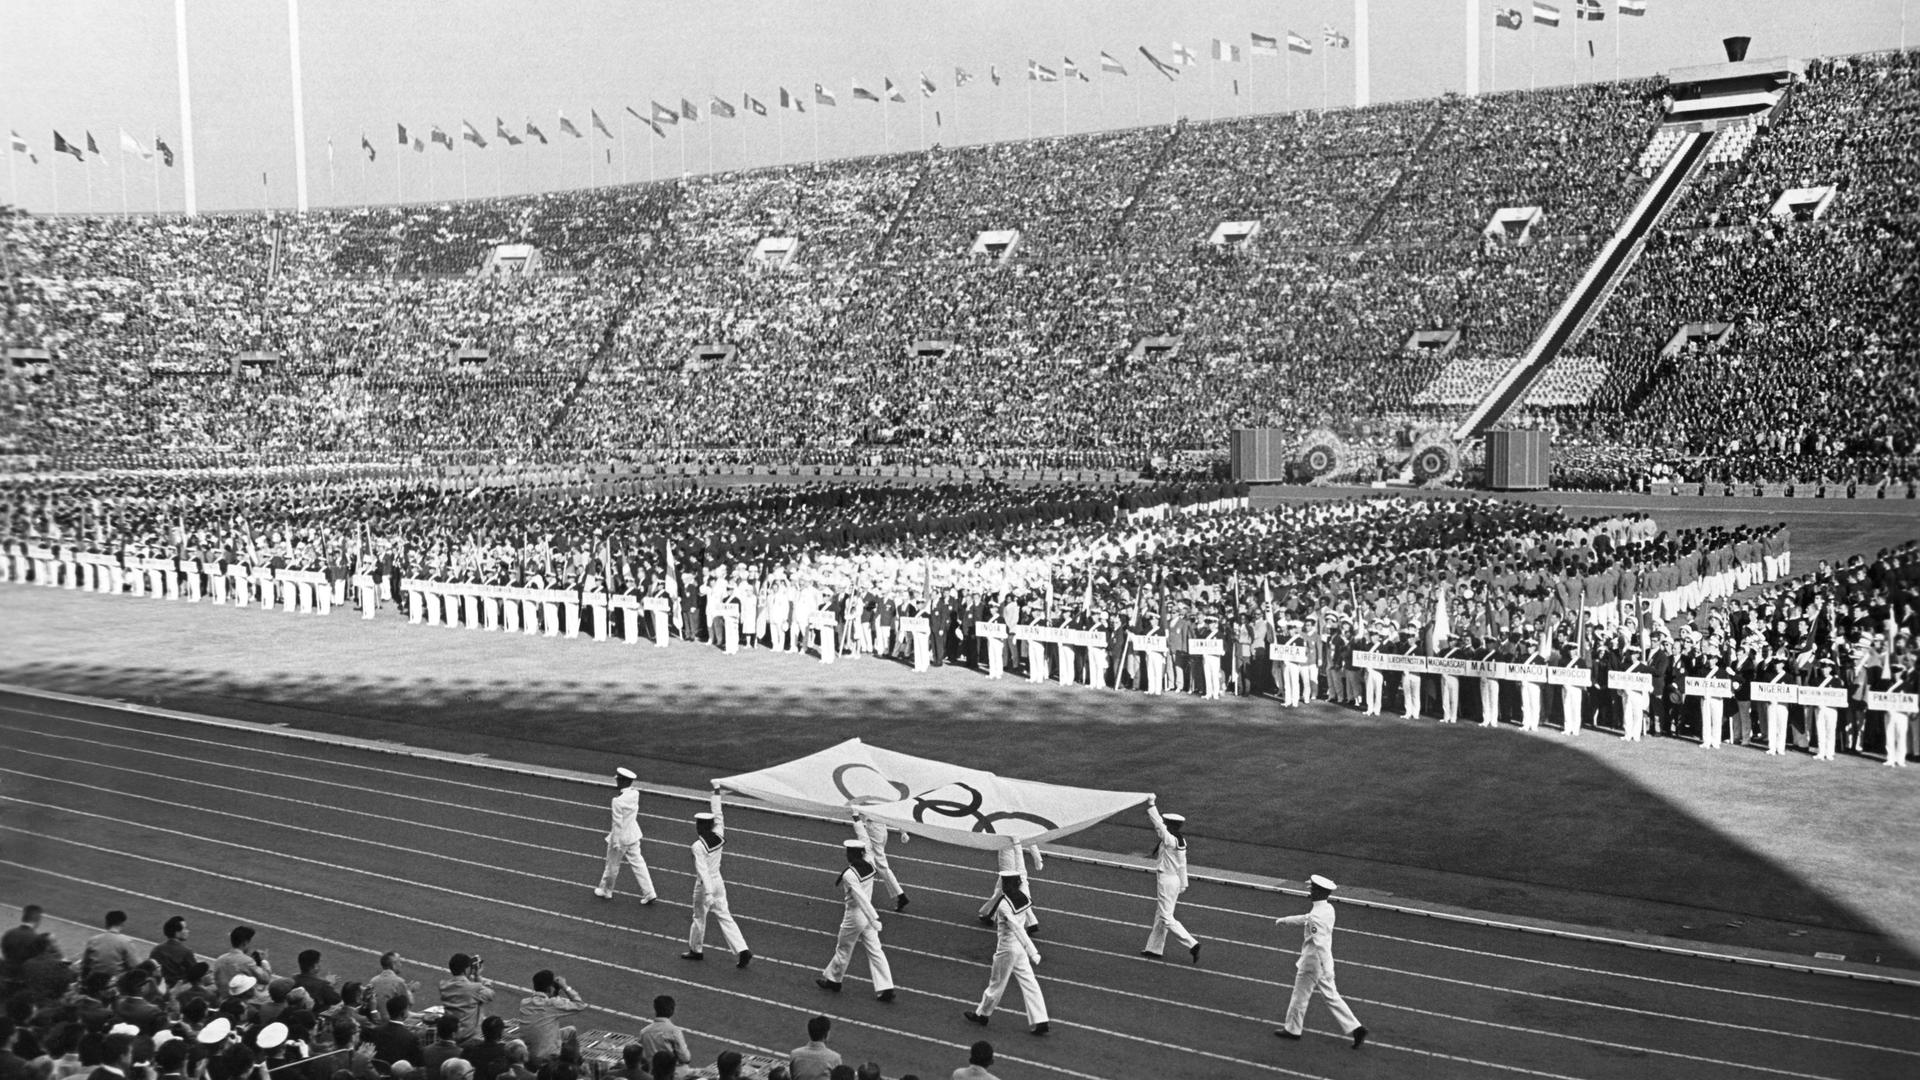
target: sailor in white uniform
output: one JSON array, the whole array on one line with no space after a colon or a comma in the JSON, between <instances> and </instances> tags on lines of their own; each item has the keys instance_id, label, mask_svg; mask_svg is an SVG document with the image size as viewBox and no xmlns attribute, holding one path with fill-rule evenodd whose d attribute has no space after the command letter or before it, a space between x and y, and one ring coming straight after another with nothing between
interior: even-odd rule
<instances>
[{"instance_id":1,"label":"sailor in white uniform","mask_svg":"<svg viewBox=\"0 0 1920 1080\"><path fill-rule=\"evenodd\" d=\"M865 842L869 860L875 868L880 881L885 884L894 901L896 911L903 911L910 900L891 868L886 853L886 847L890 831L884 824L877 822L856 811L853 820L855 838ZM902 844L910 838L903 830L900 834Z\"/></svg>"},{"instance_id":2,"label":"sailor in white uniform","mask_svg":"<svg viewBox=\"0 0 1920 1080\"><path fill-rule=\"evenodd\" d=\"M818 987L836 993L840 991L856 945L864 948L876 997L880 1002L893 1002L896 994L888 962L880 942L881 923L870 899L876 872L868 858L864 840L843 841L848 863L836 880L844 899L843 921L838 933L835 954L816 981Z\"/></svg>"},{"instance_id":3,"label":"sailor in white uniform","mask_svg":"<svg viewBox=\"0 0 1920 1080\"><path fill-rule=\"evenodd\" d=\"M1193 963L1197 964L1202 945L1178 920L1175 914L1178 898L1188 887L1186 842L1183 837L1184 817L1177 814L1162 815L1157 809L1157 799L1149 796L1148 813L1158 836L1156 851L1156 912L1143 955L1156 961L1163 957L1166 938L1170 932L1176 941L1187 948Z\"/></svg>"},{"instance_id":4,"label":"sailor in white uniform","mask_svg":"<svg viewBox=\"0 0 1920 1080\"><path fill-rule=\"evenodd\" d=\"M703 959L706 928L710 916L717 921L728 948L736 954L736 967L747 968L753 955L730 911L721 866L725 836L724 814L720 792L716 789L710 794L710 812L695 815L696 840L690 845L694 870L694 885L691 922L685 959L698 961Z\"/></svg>"},{"instance_id":5,"label":"sailor in white uniform","mask_svg":"<svg viewBox=\"0 0 1920 1080\"><path fill-rule=\"evenodd\" d=\"M996 849L997 865L995 888L980 908L979 919L983 925L993 925L995 907L1004 894L1002 883L1007 876L1017 877L1021 884L1021 892L1027 899L1021 915L1024 928L1031 934L1039 933L1039 925L1032 901L1032 894L1023 857L1030 858L1036 871L1044 868L1044 859L1037 845L1028 845L1017 842L1007 847Z\"/></svg>"},{"instance_id":6,"label":"sailor in white uniform","mask_svg":"<svg viewBox=\"0 0 1920 1080\"><path fill-rule=\"evenodd\" d=\"M1297 1040L1302 1038L1306 1009L1314 993L1320 993L1345 1034L1350 1035L1357 1050L1367 1038L1368 1030L1359 1022L1336 990L1331 940L1336 920L1329 898L1337 886L1331 881L1317 874L1309 878L1310 911L1306 914L1279 918L1277 924L1303 927L1303 945L1296 967L1296 980L1283 1027L1275 1031L1276 1036Z\"/></svg>"},{"instance_id":7,"label":"sailor in white uniform","mask_svg":"<svg viewBox=\"0 0 1920 1080\"><path fill-rule=\"evenodd\" d=\"M655 901L657 894L642 852L642 833L637 821L639 800L637 790L633 785L638 776L628 768L621 767L616 770L616 793L611 801L611 825L606 841L606 858L602 879L594 891L602 899L611 899L622 862L631 867L640 889L642 905L650 905Z\"/></svg>"},{"instance_id":8,"label":"sailor in white uniform","mask_svg":"<svg viewBox=\"0 0 1920 1080\"><path fill-rule=\"evenodd\" d=\"M1010 980L1017 982L1033 1035L1046 1035L1051 1028L1044 998L1033 969L1042 959L1024 926L1024 910L1031 906L1018 875L1008 875L1001 881L1000 898L994 903L994 923L996 930L996 948L992 961L990 979L977 1008L963 1014L968 1021L985 1026L998 1005Z\"/></svg>"}]
</instances>

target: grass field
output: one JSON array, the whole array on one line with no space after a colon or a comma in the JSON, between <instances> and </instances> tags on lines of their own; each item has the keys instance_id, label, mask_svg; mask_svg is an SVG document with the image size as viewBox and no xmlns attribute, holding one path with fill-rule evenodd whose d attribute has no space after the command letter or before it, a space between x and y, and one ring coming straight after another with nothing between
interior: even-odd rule
<instances>
[{"instance_id":1,"label":"grass field","mask_svg":"<svg viewBox=\"0 0 1920 1080\"><path fill-rule=\"evenodd\" d=\"M1357 885L1466 907L1798 953L1837 952L1856 960L1920 966L1920 847L1910 827L1920 773L1851 757L1832 764L1663 740L1628 745L1608 735L1563 736L1364 717L1326 704L1289 712L1263 700L1208 702L986 680L961 667L918 675L892 662L865 659L825 665L793 655L726 655L677 643L667 650L409 626L387 613L373 623L5 586L0 592L8 649L0 680L591 770L632 760L654 781L701 787L707 777L764 766L855 735L889 747L1039 780L1158 792L1163 806L1189 814L1197 864L1298 878L1317 870ZM1769 505L1701 499L1656 504L1662 525L1789 519L1800 565L1920 536L1920 511L1902 504ZM1088 846L1143 852L1152 840L1142 821L1123 820L1083 834Z\"/></svg>"}]
</instances>

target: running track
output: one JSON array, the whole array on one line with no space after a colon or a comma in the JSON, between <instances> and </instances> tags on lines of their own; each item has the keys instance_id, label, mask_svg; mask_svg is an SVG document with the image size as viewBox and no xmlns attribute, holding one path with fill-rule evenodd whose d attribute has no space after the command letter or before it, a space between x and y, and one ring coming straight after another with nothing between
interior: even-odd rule
<instances>
[{"instance_id":1,"label":"running track","mask_svg":"<svg viewBox=\"0 0 1920 1080\"><path fill-rule=\"evenodd\" d=\"M1373 1037L1356 1053L1316 1001L1301 1044L1271 1035L1289 988L1297 933L1270 920L1305 909L1301 898L1199 879L1182 902L1182 918L1207 944L1199 967L1171 948L1164 964L1138 957L1151 907L1149 878L1139 871L1054 858L1034 880L1043 922L1041 979L1055 1023L1050 1037L1029 1036L1013 988L984 1034L959 1018L983 988L994 935L972 918L992 875L977 855L918 840L889 852L914 901L908 913L885 916L884 940L902 993L893 1005L873 1001L858 958L839 997L811 982L830 954L840 906L832 885L845 832L835 825L730 806L727 875L734 908L757 960L737 971L713 931L705 964L684 962L692 803L660 794L642 796L647 854L662 901L639 907L627 878L614 902L594 898L609 791L573 781L220 728L114 709L0 694L0 899L90 923L107 907L125 907L144 936L170 913L188 914L201 952L220 952L229 925L250 922L283 970L302 947L322 948L329 971L364 980L382 950L399 949L430 1004L441 963L455 950L484 953L508 1016L534 969L556 968L594 1004L583 1025L637 1031L656 993L674 994L700 1064L729 1047L776 1054L803 1043L806 1018L821 1011L836 1018L832 1043L851 1061L878 1060L889 1075L945 1076L980 1036L994 1041L1001 1078L1282 1077L1804 1078L1814 1080L1920 1076L1920 989L1899 985L1664 954L1343 905L1335 945L1340 987Z\"/></svg>"}]
</instances>

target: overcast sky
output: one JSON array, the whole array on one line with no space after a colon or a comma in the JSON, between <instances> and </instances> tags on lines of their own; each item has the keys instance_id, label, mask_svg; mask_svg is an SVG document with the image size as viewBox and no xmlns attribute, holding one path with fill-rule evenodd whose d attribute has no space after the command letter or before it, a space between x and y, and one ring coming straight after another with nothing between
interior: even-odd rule
<instances>
[{"instance_id":1,"label":"overcast sky","mask_svg":"<svg viewBox=\"0 0 1920 1080\"><path fill-rule=\"evenodd\" d=\"M1325 48L1322 27L1356 35L1353 0L332 0L299 0L310 202L315 206L472 197L923 147L1251 113L1352 104L1355 51ZM1573 18L1579 0L1547 0L1563 12L1559 28L1495 29L1496 8L1532 9L1532 0L1371 0L1372 95L1375 102L1429 96L1464 88L1469 9L1479 38L1481 91L1633 76L1723 59L1719 39L1734 32L1753 36L1752 57L1825 55L1899 47L1905 39L1903 0L1646 0L1646 17L1621 17L1613 0L1599 24ZM168 0L0 0L0 123L23 136L40 163L9 153L8 200L37 211L180 209L181 175L121 151L120 133L181 148L173 4ZM292 88L286 0L185 0L200 209L294 205ZM663 141L623 111L685 100L700 106L701 121L671 128ZM1312 56L1248 57L1249 33L1283 37L1290 29L1313 41ZM1152 72L1139 47L1169 61L1176 40L1199 58L1174 83ZM455 136L456 150L396 146L396 123L425 137L433 124ZM1029 59L1058 71L1070 57L1092 81L1036 84L1026 78ZM711 97L739 106L744 92L766 103L770 115L710 120ZM90 132L102 153L84 165L50 152L54 130L82 145ZM908 100L883 106L851 98L854 78L877 91L889 76ZM519 134L531 119L553 142L510 147L494 138L497 119ZM1210 58L1215 37L1242 47L1238 64ZM777 108L783 85L807 100L805 116ZM462 120L473 122L490 144L483 150L458 140ZM832 109L813 104L816 81L839 96ZM1100 71L1103 49L1125 65L1126 76ZM589 127L590 108L607 121L613 140ZM562 111L586 138L559 134ZM359 145L364 133L379 155L369 163ZM956 66L977 77L957 90ZM923 72L937 87L932 97L919 90Z\"/></svg>"}]
</instances>

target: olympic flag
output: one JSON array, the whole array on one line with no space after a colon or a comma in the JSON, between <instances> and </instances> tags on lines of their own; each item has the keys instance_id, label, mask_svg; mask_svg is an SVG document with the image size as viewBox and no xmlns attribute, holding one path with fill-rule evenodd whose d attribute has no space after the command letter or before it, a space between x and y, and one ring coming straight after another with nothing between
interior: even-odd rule
<instances>
[{"instance_id":1,"label":"olympic flag","mask_svg":"<svg viewBox=\"0 0 1920 1080\"><path fill-rule=\"evenodd\" d=\"M1083 830L1149 799L1148 793L1090 789L1005 778L996 774L873 747L856 738L783 764L714 781L723 791L749 796L783 808L850 819L856 809L885 826L959 846L987 850L1057 840Z\"/></svg>"}]
</instances>

